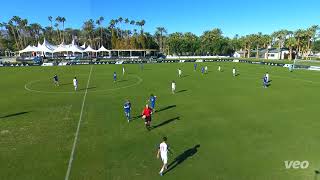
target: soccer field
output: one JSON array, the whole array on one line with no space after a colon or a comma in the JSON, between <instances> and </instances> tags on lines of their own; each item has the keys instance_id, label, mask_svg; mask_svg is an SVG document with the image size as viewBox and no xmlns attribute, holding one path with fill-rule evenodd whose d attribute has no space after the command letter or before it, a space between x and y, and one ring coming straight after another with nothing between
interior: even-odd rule
<instances>
[{"instance_id":1,"label":"soccer field","mask_svg":"<svg viewBox=\"0 0 320 180\"><path fill-rule=\"evenodd\" d=\"M1 68L0 119L0 179L11 180L29 179L36 180L52 180L65 179L69 170L69 180L149 180L153 179L228 180L299 180L316 179L314 171L320 168L320 132L320 122L318 117L320 97L318 93L320 89L319 72L305 71L295 71L290 73L287 68L235 63L220 63L224 72L217 72L218 63L198 63L198 71L193 71L193 63L174 64L145 64L143 71L137 64L125 65L127 73L122 77L122 65L84 65L78 66ZM169 156L169 164L175 161L164 176L160 177L158 173L162 164L156 157L157 148L163 136L167 136L173 154ZM157 96L156 108L158 112L153 115L152 123L154 127L150 132L145 129L143 120L139 116L151 93ZM286 169L284 161L309 161L309 166L305 169ZM126 99L131 100L133 121L128 123L124 115L123 106ZM262 87L262 77L267 71L270 75L271 85L266 89ZM79 83L79 92L74 92L72 82L73 76L77 76ZM61 86L55 87L52 81L53 74L58 74ZM176 80L177 94L171 94L171 80ZM208 65L209 73L201 75L200 66ZM231 75L233 66L240 72L236 78ZM178 79L177 68L182 68L183 77ZM113 83L113 71L118 73L118 81ZM69 163L73 151L73 161Z\"/></svg>"}]
</instances>

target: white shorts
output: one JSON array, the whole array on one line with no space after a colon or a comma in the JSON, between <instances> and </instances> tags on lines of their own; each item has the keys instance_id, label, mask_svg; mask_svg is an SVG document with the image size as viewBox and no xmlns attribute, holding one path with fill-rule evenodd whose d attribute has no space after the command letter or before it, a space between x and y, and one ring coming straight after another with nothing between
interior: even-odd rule
<instances>
[{"instance_id":1,"label":"white shorts","mask_svg":"<svg viewBox=\"0 0 320 180\"><path fill-rule=\"evenodd\" d=\"M168 160L167 156L161 156L161 159L164 164L167 164L167 158Z\"/></svg>"},{"instance_id":2,"label":"white shorts","mask_svg":"<svg viewBox=\"0 0 320 180\"><path fill-rule=\"evenodd\" d=\"M175 88L172 88L172 91L175 91Z\"/></svg>"}]
</instances>

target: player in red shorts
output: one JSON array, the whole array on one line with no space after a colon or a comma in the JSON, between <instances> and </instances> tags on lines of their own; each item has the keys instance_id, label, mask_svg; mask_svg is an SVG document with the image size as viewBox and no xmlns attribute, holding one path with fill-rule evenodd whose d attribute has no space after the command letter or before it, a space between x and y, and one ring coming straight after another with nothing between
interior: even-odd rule
<instances>
[{"instance_id":1,"label":"player in red shorts","mask_svg":"<svg viewBox=\"0 0 320 180\"><path fill-rule=\"evenodd\" d=\"M150 132L151 128L151 120L152 110L149 106L148 103L145 108L144 108L142 113L142 117L145 121L145 125L148 131L149 130Z\"/></svg>"}]
</instances>

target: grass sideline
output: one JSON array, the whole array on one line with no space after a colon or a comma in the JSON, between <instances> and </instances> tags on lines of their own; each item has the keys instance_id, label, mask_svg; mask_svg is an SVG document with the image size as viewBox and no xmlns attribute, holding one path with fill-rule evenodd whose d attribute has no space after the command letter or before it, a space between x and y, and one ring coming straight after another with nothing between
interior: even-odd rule
<instances>
[{"instance_id":1,"label":"grass sideline","mask_svg":"<svg viewBox=\"0 0 320 180\"><path fill-rule=\"evenodd\" d=\"M230 179L245 180L268 180L273 179L290 180L313 179L315 170L320 168L319 152L320 148L319 135L320 122L317 115L320 98L317 93L320 89L319 72L307 71L295 71L291 74L286 68L238 63L221 62L223 72L217 72L217 63L198 63L198 72L193 72L193 63L155 64L145 64L142 72L138 64L126 65L127 72L126 76L121 75L121 65L94 65L89 86L85 87L88 79L91 66L37 67L2 68L0 74L2 78L0 111L0 162L0 177L7 180L16 179L64 179L80 114L84 92L88 91L83 111L83 117L70 176L70 179L146 180L155 179L205 179L226 180ZM161 111L155 113L152 124L157 127L150 132L146 131L142 120L138 118L128 124L123 114L123 104L126 98L131 100L133 108L132 116L138 116L151 93L157 96L156 108ZM168 142L174 151L173 155L169 156L169 164L177 157L178 163L163 178L157 174L162 163L156 159L156 148L165 134L168 138ZM285 160L307 160L310 164L307 169L285 169ZM262 75L268 71L271 78L271 86L267 89L262 88ZM73 94L72 79L76 75L79 81L79 92ZM59 76L61 87L54 87L51 78L56 72ZM178 93L173 96L170 91L171 80L176 80ZM42 93L37 93L24 90L25 83L38 80L29 87ZM199 72L200 66L208 65L209 73L204 75ZM239 71L239 76L232 78L231 67L236 67ZM115 70L118 74L119 80L116 84L112 82L112 74ZM183 69L183 78L177 78L177 67ZM143 78L142 82L138 84L136 76ZM60 93L45 93L55 91ZM124 88L136 83L136 85Z\"/></svg>"}]
</instances>

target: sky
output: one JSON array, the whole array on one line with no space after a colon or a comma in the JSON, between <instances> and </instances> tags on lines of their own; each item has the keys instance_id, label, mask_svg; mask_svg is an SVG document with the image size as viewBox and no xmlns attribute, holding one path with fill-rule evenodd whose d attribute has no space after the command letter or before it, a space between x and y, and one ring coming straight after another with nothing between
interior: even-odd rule
<instances>
[{"instance_id":1,"label":"sky","mask_svg":"<svg viewBox=\"0 0 320 180\"><path fill-rule=\"evenodd\" d=\"M52 1L36 0L6 0L1 2L0 18L0 22L7 22L12 16L16 15L29 20L29 23L39 23L44 26L49 26L48 16L62 16L66 18L65 27L82 28L83 22L91 18L96 19L102 15L105 19L104 24L106 27L110 20L120 17L136 20L144 19L146 23L144 28L146 32L154 33L156 28L160 26L165 27L169 33L178 32L191 32L200 35L205 31L215 28L220 28L223 32L225 36L232 37L237 34L243 35L260 32L269 34L274 31L282 29L295 30L301 28L306 28L315 24L320 25L320 0L120 0L56 0Z\"/></svg>"}]
</instances>

